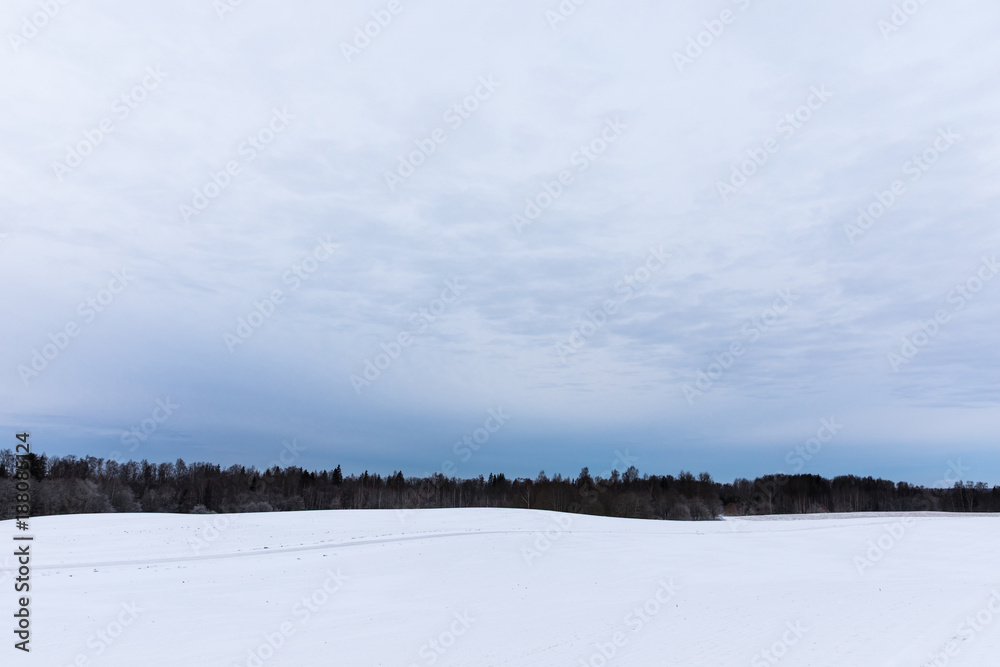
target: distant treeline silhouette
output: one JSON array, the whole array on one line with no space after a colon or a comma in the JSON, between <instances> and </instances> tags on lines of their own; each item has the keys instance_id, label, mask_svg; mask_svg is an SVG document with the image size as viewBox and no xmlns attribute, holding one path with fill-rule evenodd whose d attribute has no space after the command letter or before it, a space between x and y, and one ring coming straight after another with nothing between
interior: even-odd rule
<instances>
[{"instance_id":1,"label":"distant treeline silhouette","mask_svg":"<svg viewBox=\"0 0 1000 667\"><path fill-rule=\"evenodd\" d=\"M540 474L535 478L508 479L503 473L462 480L437 473L429 477L405 477L401 471L387 476L367 473L344 476L339 465L334 470L310 471L294 466L261 471L236 464L224 469L212 463L176 463L120 462L92 457L30 455L32 515L114 512L226 513L334 509L402 509L476 507L521 508L632 518L688 520L708 520L727 515L792 514L830 512L901 511L1000 512L1000 486L988 487L985 483L955 482L950 488L931 488L850 475L828 479L811 474L773 475L724 483L714 482L709 474L640 475L634 465L623 473L614 470L606 477L594 476L584 467L576 478ZM15 517L15 457L9 449L0 451L0 520Z\"/></svg>"}]
</instances>

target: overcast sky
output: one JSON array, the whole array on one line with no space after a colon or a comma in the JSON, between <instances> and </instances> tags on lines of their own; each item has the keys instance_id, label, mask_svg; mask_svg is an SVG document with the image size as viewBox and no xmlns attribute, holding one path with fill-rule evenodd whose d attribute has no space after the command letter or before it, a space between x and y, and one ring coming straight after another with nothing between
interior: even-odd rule
<instances>
[{"instance_id":1,"label":"overcast sky","mask_svg":"<svg viewBox=\"0 0 1000 667\"><path fill-rule=\"evenodd\" d=\"M996 131L1000 110L1000 6L985 0L916 3L767 0L652 2L290 2L186 0L170 3L9 1L2 10L0 200L2 422L8 434L29 429L36 450L48 453L265 465L278 460L308 467L459 475L600 472L633 464L643 472L707 471L723 480L778 471L876 475L931 485L960 477L1000 484L998 384L1000 147Z\"/></svg>"}]
</instances>

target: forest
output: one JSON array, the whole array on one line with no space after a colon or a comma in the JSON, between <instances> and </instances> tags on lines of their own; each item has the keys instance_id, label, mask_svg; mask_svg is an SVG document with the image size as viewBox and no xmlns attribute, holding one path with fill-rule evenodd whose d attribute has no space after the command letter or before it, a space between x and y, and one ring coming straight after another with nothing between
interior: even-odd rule
<instances>
[{"instance_id":1,"label":"forest","mask_svg":"<svg viewBox=\"0 0 1000 667\"><path fill-rule=\"evenodd\" d=\"M227 468L211 463L151 463L145 460L121 462L92 457L27 455L32 516L81 513L124 512L222 513L335 509L396 509L476 507L521 508L629 518L684 520L710 520L725 516L874 511L1000 512L1000 486L958 481L948 488L931 488L869 477L846 475L828 479L812 474L769 475L750 480L741 478L725 484L713 480L709 473L668 475L640 474L633 465L622 473L615 469L607 477L593 476L585 466L575 478L539 473L534 479L506 477L502 472L464 480L437 473L428 477L406 477L401 471L385 476L367 472L344 476L339 465L332 470L312 471L293 466L262 470L235 464ZM14 518L16 460L10 449L0 451L0 519Z\"/></svg>"}]
</instances>

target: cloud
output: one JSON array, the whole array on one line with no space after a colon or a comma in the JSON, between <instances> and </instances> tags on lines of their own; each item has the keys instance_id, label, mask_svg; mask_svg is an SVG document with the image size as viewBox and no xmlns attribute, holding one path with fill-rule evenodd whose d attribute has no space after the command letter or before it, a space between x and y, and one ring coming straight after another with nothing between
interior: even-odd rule
<instances>
[{"instance_id":1,"label":"cloud","mask_svg":"<svg viewBox=\"0 0 1000 667\"><path fill-rule=\"evenodd\" d=\"M17 427L52 433L49 449L101 454L161 396L174 395L186 405L143 455L266 462L284 437L304 438L319 465L349 459L390 470L398 459L429 465L488 407L505 404L520 418L494 462L515 468L531 457L582 466L593 449L573 449L580 432L620 435L641 447L649 468L673 467L680 452L799 442L816 419L835 411L848 426L837 445L863 453L872 443L904 456L907 442L953 442L974 452L990 445L996 409L998 283L987 283L957 312L948 296L1000 247L996 221L998 144L992 127L1000 100L989 66L999 54L989 29L999 10L968 1L947 7L929 4L886 35L878 21L892 20L893 8L854 0L829 7L743 0L726 5L734 19L719 33L719 13L698 3L583 5L553 26L544 6L522 1L486 8L455 2L431 7L403 0L389 22L376 4L301 2L273 7L246 1L220 14L212 3L189 0L165 10L113 2L66 5L28 40L22 34L38 6L20 0L3 10L9 45L0 82L19 104L4 107L2 262L7 323L2 333L3 398ZM122 266L132 267L137 281L26 384L19 371ZM651 246L667 248L671 259L565 363L556 350L643 260ZM889 356L941 308L952 318L912 359L895 371ZM223 340L275 289L285 299L232 353ZM413 339L359 396L351 382L403 331ZM329 238L339 249L294 290L285 275L314 249L318 238ZM736 342L746 349L691 405L683 391ZM792 290L797 300L765 328L749 324L772 307L778 290ZM455 278L467 287L433 319L421 316ZM848 230L879 198L886 211L856 235ZM519 231L511 221L535 202L539 214ZM675 54L683 52L701 43L699 55L678 71ZM950 131L961 139L933 152L937 138ZM601 135L610 122L625 127L612 141ZM272 127L276 112L290 117L279 131ZM53 167L78 154L70 172Z\"/></svg>"}]
</instances>

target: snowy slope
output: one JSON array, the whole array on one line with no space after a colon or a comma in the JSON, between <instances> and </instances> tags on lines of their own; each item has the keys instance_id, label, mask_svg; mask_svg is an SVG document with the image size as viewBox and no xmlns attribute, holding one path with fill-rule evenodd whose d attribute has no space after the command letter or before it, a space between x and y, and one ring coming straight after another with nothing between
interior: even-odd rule
<instances>
[{"instance_id":1,"label":"snowy slope","mask_svg":"<svg viewBox=\"0 0 1000 667\"><path fill-rule=\"evenodd\" d=\"M460 510L306 512L227 515L89 515L33 518L33 649L30 656L3 646L3 665L182 666L443 665L528 667L538 665L642 665L919 667L947 649L947 665L989 667L1000 664L1000 517L956 515L854 515L736 519L706 523L637 521L529 511L470 509ZM9 555L2 576L3 609L14 608ZM7 540L16 529L8 520L0 523Z\"/></svg>"}]
</instances>

